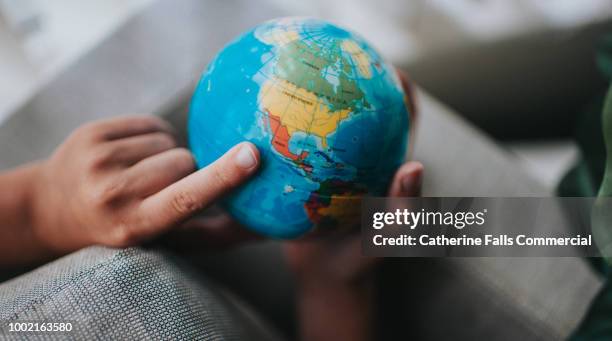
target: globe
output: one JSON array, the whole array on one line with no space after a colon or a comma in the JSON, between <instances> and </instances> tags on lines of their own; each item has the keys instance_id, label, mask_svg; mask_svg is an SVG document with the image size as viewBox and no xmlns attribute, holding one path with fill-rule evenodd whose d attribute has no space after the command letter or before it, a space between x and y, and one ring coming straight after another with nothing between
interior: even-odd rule
<instances>
[{"instance_id":1,"label":"globe","mask_svg":"<svg viewBox=\"0 0 612 341\"><path fill-rule=\"evenodd\" d=\"M253 178L225 198L221 203L233 217L250 229L274 238L296 238L306 234L347 229L359 225L361 198L384 195L396 169L403 161L407 145L410 100L404 92L395 70L360 36L325 21L312 18L282 18L263 23L232 41L219 52L202 76L192 98L188 123L189 145L199 168L205 167L221 156L233 146L245 140L257 145L261 156L261 167Z\"/></svg>"}]
</instances>

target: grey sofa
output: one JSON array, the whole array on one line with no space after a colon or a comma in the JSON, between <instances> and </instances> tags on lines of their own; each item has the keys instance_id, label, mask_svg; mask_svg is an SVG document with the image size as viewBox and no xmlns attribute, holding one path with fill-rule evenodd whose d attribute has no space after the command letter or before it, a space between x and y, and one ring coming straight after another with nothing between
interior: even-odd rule
<instances>
[{"instance_id":1,"label":"grey sofa","mask_svg":"<svg viewBox=\"0 0 612 341\"><path fill-rule=\"evenodd\" d=\"M83 328L79 336L120 336L132 338L196 337L203 339L251 339L276 337L276 332L290 338L295 337L295 317L293 313L292 279L285 266L278 242L269 241L253 244L211 255L180 260L165 251L144 249L114 250L99 248L87 249L0 284L0 320L42 317L75 319ZM188 1L177 3L159 1L130 21L105 41L42 89L0 127L0 169L6 169L31 160L44 157L74 128L91 119L127 113L150 112L165 116L179 128L184 126L189 96L201 70L223 43L243 29L265 19L286 14L278 9L244 0L231 1L221 6L216 1ZM460 339L554 340L566 337L577 324L601 284L599 279L582 259L571 258L475 258L471 259L388 259L381 269L381 338ZM513 157L454 112L421 90L418 95L421 114L413 157L425 164L426 172L423 192L424 196L546 196L553 195L519 167Z\"/></svg>"},{"instance_id":2,"label":"grey sofa","mask_svg":"<svg viewBox=\"0 0 612 341\"><path fill-rule=\"evenodd\" d=\"M217 286L174 256L163 251L132 248L121 250L98 247L91 247L67 256L0 286L0 321L43 321L72 323L72 331L63 333L45 333L23 334L7 332L4 326L0 336L17 339L33 337L47 339L57 338L79 340L102 339L164 339L249 340L280 340L279 336L241 302L236 296Z\"/></svg>"}]
</instances>

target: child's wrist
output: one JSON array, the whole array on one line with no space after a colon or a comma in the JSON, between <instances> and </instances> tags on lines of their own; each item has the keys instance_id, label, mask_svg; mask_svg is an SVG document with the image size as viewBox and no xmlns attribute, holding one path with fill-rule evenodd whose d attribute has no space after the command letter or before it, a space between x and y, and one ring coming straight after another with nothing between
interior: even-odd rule
<instances>
[{"instance_id":1,"label":"child's wrist","mask_svg":"<svg viewBox=\"0 0 612 341\"><path fill-rule=\"evenodd\" d=\"M44 169L46 164L46 160L35 162L31 166L27 191L27 203L29 220L28 225L31 231L32 241L38 246L42 253L48 257L54 257L62 254L49 238L48 230L52 230L53 221L49 217L48 210L52 207L56 206L58 203L48 202L48 196L44 195L47 180Z\"/></svg>"},{"instance_id":2,"label":"child's wrist","mask_svg":"<svg viewBox=\"0 0 612 341\"><path fill-rule=\"evenodd\" d=\"M368 295L372 289L374 280L372 276L365 276L358 278L353 278L349 279L329 277L324 278L317 276L300 276L297 283L297 288L300 295L310 296L311 295L332 295L337 292L350 293L349 296L358 297L364 295Z\"/></svg>"},{"instance_id":3,"label":"child's wrist","mask_svg":"<svg viewBox=\"0 0 612 341\"><path fill-rule=\"evenodd\" d=\"M36 230L34 225L36 222L35 216L36 204L35 206L38 183L40 180L41 166L42 162L38 161L27 165L21 168L21 187L23 190L20 198L23 221L22 225L27 227L32 231Z\"/></svg>"},{"instance_id":4,"label":"child's wrist","mask_svg":"<svg viewBox=\"0 0 612 341\"><path fill-rule=\"evenodd\" d=\"M42 162L35 162L20 167L10 172L5 180L10 183L11 193L10 205L8 202L0 203L6 210L10 210L12 213L7 223L15 227L14 232L14 240L19 242L15 250L21 250L18 257L21 264L34 264L51 258L53 254L40 236L37 225L37 197L38 195L37 190L41 175Z\"/></svg>"},{"instance_id":5,"label":"child's wrist","mask_svg":"<svg viewBox=\"0 0 612 341\"><path fill-rule=\"evenodd\" d=\"M370 339L372 328L372 318L371 314L373 310L375 289L374 282L371 278L369 281L351 282L324 281L299 283L297 290L297 302L301 328L305 334L310 335L304 339L312 339L363 340ZM328 323L332 320L336 321L332 326ZM339 331L344 335L338 336Z\"/></svg>"}]
</instances>

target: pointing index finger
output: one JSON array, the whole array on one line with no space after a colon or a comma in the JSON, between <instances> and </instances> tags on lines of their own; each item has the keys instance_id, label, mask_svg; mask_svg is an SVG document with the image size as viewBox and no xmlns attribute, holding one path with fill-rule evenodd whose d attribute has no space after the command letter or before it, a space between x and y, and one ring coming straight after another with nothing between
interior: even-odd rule
<instances>
[{"instance_id":1,"label":"pointing index finger","mask_svg":"<svg viewBox=\"0 0 612 341\"><path fill-rule=\"evenodd\" d=\"M259 164L259 153L256 147L250 143L241 143L233 148L213 163L202 169L185 177L155 194L143 200L139 208L149 224L148 228L152 228L156 232L167 229L183 221L212 203L245 181L255 172Z\"/></svg>"}]
</instances>

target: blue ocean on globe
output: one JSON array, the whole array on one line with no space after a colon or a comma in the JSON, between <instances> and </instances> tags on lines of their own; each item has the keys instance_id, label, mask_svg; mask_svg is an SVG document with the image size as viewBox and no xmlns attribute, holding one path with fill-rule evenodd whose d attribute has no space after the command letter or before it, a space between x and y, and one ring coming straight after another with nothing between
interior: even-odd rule
<instances>
[{"instance_id":1,"label":"blue ocean on globe","mask_svg":"<svg viewBox=\"0 0 612 341\"><path fill-rule=\"evenodd\" d=\"M223 205L234 218L247 227L262 234L277 238L294 238L316 231L348 229L359 225L361 199L364 195L379 196L384 195L396 169L404 160L407 145L410 99L404 92L395 70L361 37L326 21L310 18L281 18L264 23L238 37L219 52L202 76L192 98L188 124L189 144L198 166L205 167L221 156L233 146L246 140L258 146L262 160L261 168L253 178L224 199Z\"/></svg>"}]
</instances>

